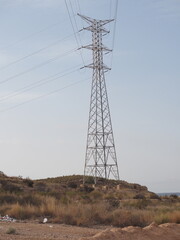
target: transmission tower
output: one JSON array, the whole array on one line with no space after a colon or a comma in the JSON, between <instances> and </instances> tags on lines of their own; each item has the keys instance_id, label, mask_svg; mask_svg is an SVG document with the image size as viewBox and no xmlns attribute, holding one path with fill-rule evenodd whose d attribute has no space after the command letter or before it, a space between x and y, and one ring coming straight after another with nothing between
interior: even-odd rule
<instances>
[{"instance_id":1,"label":"transmission tower","mask_svg":"<svg viewBox=\"0 0 180 240\"><path fill-rule=\"evenodd\" d=\"M103 26L109 23L114 20L98 20L94 19L78 14L78 15L90 25L83 30L87 30L92 32L92 44L82 47L92 50L93 58L93 63L86 66L84 66L93 69L91 96L88 128L87 141L85 161L84 174L84 184L88 176L93 176L95 184L97 182L97 178L107 178L105 179L114 178L119 180L119 174L116 155L114 140L111 121L110 112L107 93L105 79L105 71L111 70L103 62L103 54L112 51L103 45L102 40L103 36L109 33Z\"/></svg>"}]
</instances>

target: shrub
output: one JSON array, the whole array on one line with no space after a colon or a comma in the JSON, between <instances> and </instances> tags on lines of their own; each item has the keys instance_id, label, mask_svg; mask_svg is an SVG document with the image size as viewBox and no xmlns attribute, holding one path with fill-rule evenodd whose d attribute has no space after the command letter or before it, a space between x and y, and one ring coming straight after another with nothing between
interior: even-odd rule
<instances>
[{"instance_id":1,"label":"shrub","mask_svg":"<svg viewBox=\"0 0 180 240\"><path fill-rule=\"evenodd\" d=\"M91 192L91 194L90 194L92 199L97 200L103 199L102 198L103 195L102 192L96 190L96 191Z\"/></svg>"},{"instance_id":2,"label":"shrub","mask_svg":"<svg viewBox=\"0 0 180 240\"><path fill-rule=\"evenodd\" d=\"M94 184L94 178L91 176L88 176L88 178L87 176L85 180L86 184Z\"/></svg>"},{"instance_id":3,"label":"shrub","mask_svg":"<svg viewBox=\"0 0 180 240\"><path fill-rule=\"evenodd\" d=\"M110 207L110 209L117 208L120 206L120 201L118 199L112 198L110 199L108 199L108 203Z\"/></svg>"},{"instance_id":4,"label":"shrub","mask_svg":"<svg viewBox=\"0 0 180 240\"><path fill-rule=\"evenodd\" d=\"M69 183L68 181L68 187L71 188L75 188L76 189L77 188L77 184L74 182L70 181Z\"/></svg>"},{"instance_id":5,"label":"shrub","mask_svg":"<svg viewBox=\"0 0 180 240\"><path fill-rule=\"evenodd\" d=\"M2 184L2 187L4 191L7 191L11 193L16 192L21 192L22 190L20 187L14 184L10 183L6 181L5 180Z\"/></svg>"},{"instance_id":6,"label":"shrub","mask_svg":"<svg viewBox=\"0 0 180 240\"><path fill-rule=\"evenodd\" d=\"M171 222L175 223L180 224L180 211L175 211L170 214L170 218Z\"/></svg>"},{"instance_id":7,"label":"shrub","mask_svg":"<svg viewBox=\"0 0 180 240\"><path fill-rule=\"evenodd\" d=\"M58 200L62 197L62 193L61 192L51 191L53 192L49 192L48 195L52 197L53 197Z\"/></svg>"},{"instance_id":8,"label":"shrub","mask_svg":"<svg viewBox=\"0 0 180 240\"><path fill-rule=\"evenodd\" d=\"M25 195L18 199L18 202L19 204L25 206L23 205L27 205L40 206L40 205L42 202L41 198L40 197L40 196L33 194L28 194L26 195Z\"/></svg>"},{"instance_id":9,"label":"shrub","mask_svg":"<svg viewBox=\"0 0 180 240\"><path fill-rule=\"evenodd\" d=\"M47 192L47 187L46 183L40 182L36 182L34 186L35 190L41 192Z\"/></svg>"},{"instance_id":10,"label":"shrub","mask_svg":"<svg viewBox=\"0 0 180 240\"><path fill-rule=\"evenodd\" d=\"M3 173L5 172L0 171L0 176L4 177L7 176Z\"/></svg>"},{"instance_id":11,"label":"shrub","mask_svg":"<svg viewBox=\"0 0 180 240\"><path fill-rule=\"evenodd\" d=\"M15 195L9 194L4 194L6 193L0 195L0 202L1 206L3 204L12 204L17 202L17 197Z\"/></svg>"},{"instance_id":12,"label":"shrub","mask_svg":"<svg viewBox=\"0 0 180 240\"><path fill-rule=\"evenodd\" d=\"M157 194L153 193L150 194L150 199L159 199L160 200L161 199Z\"/></svg>"},{"instance_id":13,"label":"shrub","mask_svg":"<svg viewBox=\"0 0 180 240\"><path fill-rule=\"evenodd\" d=\"M33 188L34 183L33 180L29 179L31 178L27 178L22 181L29 187Z\"/></svg>"},{"instance_id":14,"label":"shrub","mask_svg":"<svg viewBox=\"0 0 180 240\"><path fill-rule=\"evenodd\" d=\"M155 216L155 222L158 224L162 224L170 222L169 214L167 213L159 213L159 214Z\"/></svg>"},{"instance_id":15,"label":"shrub","mask_svg":"<svg viewBox=\"0 0 180 240\"><path fill-rule=\"evenodd\" d=\"M143 200L138 200L136 204L136 207L139 209L145 209L148 205L149 202L145 199L141 199Z\"/></svg>"},{"instance_id":16,"label":"shrub","mask_svg":"<svg viewBox=\"0 0 180 240\"><path fill-rule=\"evenodd\" d=\"M81 199L83 199L83 203L91 203L92 202L90 197L87 195L83 195L82 194Z\"/></svg>"},{"instance_id":17,"label":"shrub","mask_svg":"<svg viewBox=\"0 0 180 240\"><path fill-rule=\"evenodd\" d=\"M95 188L85 185L84 186L84 187L79 190L82 191L89 193L95 190L93 189Z\"/></svg>"},{"instance_id":18,"label":"shrub","mask_svg":"<svg viewBox=\"0 0 180 240\"><path fill-rule=\"evenodd\" d=\"M136 210L130 211L118 209L117 210L113 212L113 216L112 225L118 227L134 226L138 226L143 227L149 225L152 221L153 218L152 217L149 213L141 210Z\"/></svg>"},{"instance_id":19,"label":"shrub","mask_svg":"<svg viewBox=\"0 0 180 240\"><path fill-rule=\"evenodd\" d=\"M178 199L178 195L174 194L171 194L170 197L176 199Z\"/></svg>"},{"instance_id":20,"label":"shrub","mask_svg":"<svg viewBox=\"0 0 180 240\"><path fill-rule=\"evenodd\" d=\"M11 227L10 226L6 232L8 234L16 234L16 229Z\"/></svg>"},{"instance_id":21,"label":"shrub","mask_svg":"<svg viewBox=\"0 0 180 240\"><path fill-rule=\"evenodd\" d=\"M36 207L28 205L24 206L20 206L17 202L17 204L14 204L9 207L11 208L7 210L6 213L7 214L12 217L18 219L29 219L35 217L39 216L38 215L38 212Z\"/></svg>"},{"instance_id":22,"label":"shrub","mask_svg":"<svg viewBox=\"0 0 180 240\"><path fill-rule=\"evenodd\" d=\"M134 199L145 199L145 196L142 194L138 194L134 196Z\"/></svg>"}]
</instances>

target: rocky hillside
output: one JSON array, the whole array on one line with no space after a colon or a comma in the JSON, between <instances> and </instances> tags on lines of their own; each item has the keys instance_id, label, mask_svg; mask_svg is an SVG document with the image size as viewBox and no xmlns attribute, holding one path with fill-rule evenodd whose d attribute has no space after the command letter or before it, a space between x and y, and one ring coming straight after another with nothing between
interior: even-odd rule
<instances>
[{"instance_id":1,"label":"rocky hillside","mask_svg":"<svg viewBox=\"0 0 180 240\"><path fill-rule=\"evenodd\" d=\"M120 180L120 181L113 180L99 179L96 185L93 182L93 178L89 176L84 186L83 183L83 176L79 175L66 176L36 180L32 180L28 178L23 179L22 177L9 177L1 172L0 175L0 192L18 193L18 192L25 193L45 193L50 195L54 195L61 194L71 191L78 193L84 192L89 193L94 191L105 195L109 194L116 195L120 199L132 199L155 198L159 197L155 194L148 191L147 187L141 185Z\"/></svg>"}]
</instances>

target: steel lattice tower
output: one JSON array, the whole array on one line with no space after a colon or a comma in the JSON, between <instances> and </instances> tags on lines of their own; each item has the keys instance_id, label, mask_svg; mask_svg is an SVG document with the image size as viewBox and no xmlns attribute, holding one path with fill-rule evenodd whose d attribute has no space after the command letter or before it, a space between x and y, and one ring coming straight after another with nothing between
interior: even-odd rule
<instances>
[{"instance_id":1,"label":"steel lattice tower","mask_svg":"<svg viewBox=\"0 0 180 240\"><path fill-rule=\"evenodd\" d=\"M91 96L89 117L88 130L86 151L84 173L84 184L86 181L86 176L93 176L95 184L97 182L97 178L114 178L119 180L119 174L116 154L114 140L109 107L106 85L105 80L105 71L111 70L103 62L103 54L111 51L103 45L102 41L102 37L109 32L103 26L109 23L114 20L99 20L93 19L82 15L78 15L90 25L84 29L92 32L92 44L82 47L92 50L93 56L93 63L86 66L93 69L92 83Z\"/></svg>"}]
</instances>

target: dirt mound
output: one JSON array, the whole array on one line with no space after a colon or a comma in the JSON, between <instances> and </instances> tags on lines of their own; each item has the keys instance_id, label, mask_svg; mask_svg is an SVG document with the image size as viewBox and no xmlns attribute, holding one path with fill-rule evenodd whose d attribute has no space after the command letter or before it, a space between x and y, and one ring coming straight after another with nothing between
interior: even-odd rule
<instances>
[{"instance_id":1,"label":"dirt mound","mask_svg":"<svg viewBox=\"0 0 180 240\"><path fill-rule=\"evenodd\" d=\"M154 223L153 223L147 227L143 228L137 227L132 227L132 226L124 228L118 228L106 229L106 230L96 234L95 236L91 237L84 238L80 238L80 240L130 240L134 239L139 240L180 240L180 225L176 224L169 223L160 225L159 226Z\"/></svg>"}]
</instances>

